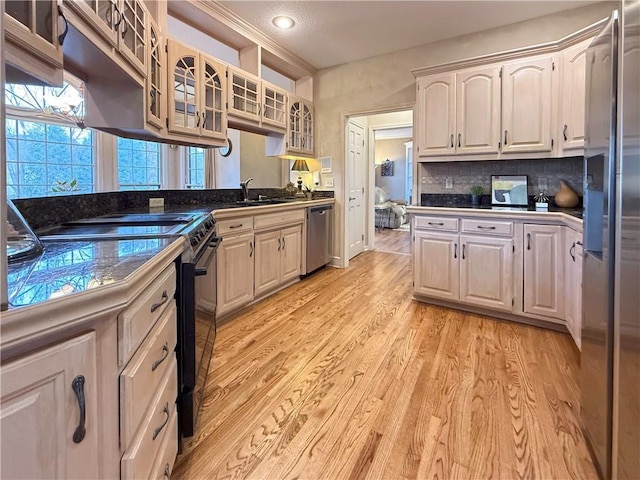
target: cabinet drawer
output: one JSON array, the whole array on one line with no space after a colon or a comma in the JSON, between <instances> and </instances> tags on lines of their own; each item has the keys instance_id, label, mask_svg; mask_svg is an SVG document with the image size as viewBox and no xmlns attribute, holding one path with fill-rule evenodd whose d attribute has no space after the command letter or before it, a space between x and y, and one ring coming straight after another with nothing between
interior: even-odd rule
<instances>
[{"instance_id":1,"label":"cabinet drawer","mask_svg":"<svg viewBox=\"0 0 640 480\"><path fill-rule=\"evenodd\" d=\"M456 232L458 231L458 218L442 217L437 217L415 216L415 228L419 230L432 230Z\"/></svg>"},{"instance_id":2,"label":"cabinet drawer","mask_svg":"<svg viewBox=\"0 0 640 480\"><path fill-rule=\"evenodd\" d=\"M149 479L156 480L163 480L170 479L172 470L178 453L178 428L177 419L170 419L165 436L155 459Z\"/></svg>"},{"instance_id":3,"label":"cabinet drawer","mask_svg":"<svg viewBox=\"0 0 640 480\"><path fill-rule=\"evenodd\" d=\"M174 294L176 287L176 275L175 266L172 264L155 280L151 284L135 301L118 316L118 343L119 363L120 367L125 364L147 334L169 305L175 305Z\"/></svg>"},{"instance_id":4,"label":"cabinet drawer","mask_svg":"<svg viewBox=\"0 0 640 480\"><path fill-rule=\"evenodd\" d=\"M255 230L268 228L276 226L283 226L281 225L303 222L305 217L305 209L300 209L298 210L290 210L277 213L260 215L256 215L254 219L254 226Z\"/></svg>"},{"instance_id":5,"label":"cabinet drawer","mask_svg":"<svg viewBox=\"0 0 640 480\"><path fill-rule=\"evenodd\" d=\"M507 222L490 220L468 219L462 219L462 224L461 231L464 233L487 234L509 236L513 235L513 222Z\"/></svg>"},{"instance_id":6,"label":"cabinet drawer","mask_svg":"<svg viewBox=\"0 0 640 480\"><path fill-rule=\"evenodd\" d=\"M177 422L176 408L177 388L177 361L172 357L170 367L165 376L154 400L149 407L144 419L132 443L123 455L121 462L121 478L128 479L148 478L153 466L153 462L160 450L164 437L175 427L171 424Z\"/></svg>"},{"instance_id":7,"label":"cabinet drawer","mask_svg":"<svg viewBox=\"0 0 640 480\"><path fill-rule=\"evenodd\" d=\"M232 234L250 231L253 229L253 216L243 217L232 219L221 220L216 223L216 233L218 236L222 236L226 234Z\"/></svg>"},{"instance_id":8,"label":"cabinet drawer","mask_svg":"<svg viewBox=\"0 0 640 480\"><path fill-rule=\"evenodd\" d=\"M148 338L138 350L120 376L120 397L121 443L124 449L129 445L164 375L171 365L171 359L175 357L176 334L177 322L175 305L172 305L164 314L155 326Z\"/></svg>"}]
</instances>

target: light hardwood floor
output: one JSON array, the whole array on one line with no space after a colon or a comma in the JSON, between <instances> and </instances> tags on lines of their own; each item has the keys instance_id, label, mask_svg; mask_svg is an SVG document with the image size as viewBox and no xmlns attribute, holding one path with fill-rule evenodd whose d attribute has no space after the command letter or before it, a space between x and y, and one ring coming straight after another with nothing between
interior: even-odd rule
<instances>
[{"instance_id":1,"label":"light hardwood floor","mask_svg":"<svg viewBox=\"0 0 640 480\"><path fill-rule=\"evenodd\" d=\"M374 240L375 242L375 250L383 252L398 253L409 255L411 252L411 247L410 232L390 229L381 229L380 231L376 231Z\"/></svg>"},{"instance_id":2,"label":"light hardwood floor","mask_svg":"<svg viewBox=\"0 0 640 480\"><path fill-rule=\"evenodd\" d=\"M410 256L374 251L356 256L349 269L326 269L250 308L220 326L197 434L177 461L172 478L329 479L352 479L501 478L582 479L597 478L579 428L579 392L576 384L577 354L568 335L433 306L411 300L412 280Z\"/></svg>"}]
</instances>

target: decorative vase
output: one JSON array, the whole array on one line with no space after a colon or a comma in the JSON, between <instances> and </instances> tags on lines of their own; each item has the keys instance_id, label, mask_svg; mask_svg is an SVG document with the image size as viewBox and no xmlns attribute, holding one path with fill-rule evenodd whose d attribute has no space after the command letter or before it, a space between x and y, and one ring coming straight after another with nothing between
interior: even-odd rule
<instances>
[{"instance_id":1,"label":"decorative vase","mask_svg":"<svg viewBox=\"0 0 640 480\"><path fill-rule=\"evenodd\" d=\"M556 194L554 199L555 203L558 207L565 208L572 208L577 206L579 202L578 195L567 185L565 181L560 180L560 189Z\"/></svg>"},{"instance_id":2,"label":"decorative vase","mask_svg":"<svg viewBox=\"0 0 640 480\"><path fill-rule=\"evenodd\" d=\"M472 205L480 205L481 199L481 195L473 195L473 194L471 195Z\"/></svg>"}]
</instances>

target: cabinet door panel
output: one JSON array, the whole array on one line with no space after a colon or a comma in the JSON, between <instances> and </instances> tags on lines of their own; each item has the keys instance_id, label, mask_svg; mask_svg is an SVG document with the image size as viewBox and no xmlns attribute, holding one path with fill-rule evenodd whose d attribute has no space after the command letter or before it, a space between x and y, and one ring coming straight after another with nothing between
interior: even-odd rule
<instances>
[{"instance_id":1,"label":"cabinet door panel","mask_svg":"<svg viewBox=\"0 0 640 480\"><path fill-rule=\"evenodd\" d=\"M201 76L199 79L201 87L200 96L199 114L201 118L196 122L200 127L200 135L212 138L226 139L227 118L226 117L226 101L224 93L226 86L225 67L221 64L201 54Z\"/></svg>"},{"instance_id":2,"label":"cabinet door panel","mask_svg":"<svg viewBox=\"0 0 640 480\"><path fill-rule=\"evenodd\" d=\"M469 236L461 236L460 241L462 250L460 268L460 299L465 302L511 312L513 297L512 289L513 281L513 247L512 240L487 237Z\"/></svg>"},{"instance_id":3,"label":"cabinet door panel","mask_svg":"<svg viewBox=\"0 0 640 480\"><path fill-rule=\"evenodd\" d=\"M255 235L255 256L256 260L255 267L255 296L258 297L278 287L280 283L280 259L282 244L279 230L271 232L261 233Z\"/></svg>"},{"instance_id":4,"label":"cabinet door panel","mask_svg":"<svg viewBox=\"0 0 640 480\"><path fill-rule=\"evenodd\" d=\"M503 106L502 110L503 142L502 151L506 153L551 151L551 117L552 57L538 58L509 63L504 66L503 79Z\"/></svg>"},{"instance_id":5,"label":"cabinet door panel","mask_svg":"<svg viewBox=\"0 0 640 480\"><path fill-rule=\"evenodd\" d=\"M198 92L200 69L197 53L172 40L167 42L168 46L168 68L170 69L171 81L168 109L169 117L168 131L193 135L197 135L199 130Z\"/></svg>"},{"instance_id":6,"label":"cabinet door panel","mask_svg":"<svg viewBox=\"0 0 640 480\"><path fill-rule=\"evenodd\" d=\"M286 128L287 122L287 92L268 83L263 80L262 83L262 99L263 103L262 110L262 122L266 124L272 125L277 127Z\"/></svg>"},{"instance_id":7,"label":"cabinet door panel","mask_svg":"<svg viewBox=\"0 0 640 480\"><path fill-rule=\"evenodd\" d=\"M123 0L119 28L119 41L118 39L119 50L138 71L146 75L146 50L147 34L146 30L147 24L147 12L146 8L141 0Z\"/></svg>"},{"instance_id":8,"label":"cabinet door panel","mask_svg":"<svg viewBox=\"0 0 640 480\"><path fill-rule=\"evenodd\" d=\"M281 252L281 282L284 283L300 276L301 272L301 253L302 231L302 225L292 227L281 230L282 247Z\"/></svg>"},{"instance_id":9,"label":"cabinet door panel","mask_svg":"<svg viewBox=\"0 0 640 480\"><path fill-rule=\"evenodd\" d=\"M581 348L581 327L582 321L581 317L582 307L582 234L565 227L564 257L565 273L565 315L568 329L578 347Z\"/></svg>"},{"instance_id":10,"label":"cabinet door panel","mask_svg":"<svg viewBox=\"0 0 640 480\"><path fill-rule=\"evenodd\" d=\"M415 232L414 255L415 260L414 269L414 291L420 294L452 300L459 300L459 256L458 235L454 235L435 233Z\"/></svg>"},{"instance_id":11,"label":"cabinet door panel","mask_svg":"<svg viewBox=\"0 0 640 480\"><path fill-rule=\"evenodd\" d=\"M493 153L499 152L500 130L500 79L498 66L489 68L477 69L456 74L456 154Z\"/></svg>"},{"instance_id":12,"label":"cabinet door panel","mask_svg":"<svg viewBox=\"0 0 640 480\"><path fill-rule=\"evenodd\" d=\"M260 121L261 107L261 98L260 79L245 72L237 71L229 66L228 73L228 96L229 114L255 121L256 123Z\"/></svg>"},{"instance_id":13,"label":"cabinet door panel","mask_svg":"<svg viewBox=\"0 0 640 480\"><path fill-rule=\"evenodd\" d=\"M455 152L454 142L455 122L455 74L449 74L437 75L420 78L418 82L418 156L450 155Z\"/></svg>"},{"instance_id":14,"label":"cabinet door panel","mask_svg":"<svg viewBox=\"0 0 640 480\"><path fill-rule=\"evenodd\" d=\"M98 478L98 437L96 352L95 333L91 332L6 364L2 368L1 433L3 440L1 447L2 462L0 471L2 478ZM73 439L80 417L78 400L71 383L79 375L84 375L85 417L85 435L81 442L75 443Z\"/></svg>"},{"instance_id":15,"label":"cabinet door panel","mask_svg":"<svg viewBox=\"0 0 640 480\"><path fill-rule=\"evenodd\" d=\"M159 29L155 23L150 17L149 22L149 53L146 83L146 98L147 104L145 108L147 122L160 131L163 130L164 125L166 101L166 71L167 67L165 63L166 57Z\"/></svg>"},{"instance_id":16,"label":"cabinet door panel","mask_svg":"<svg viewBox=\"0 0 640 480\"><path fill-rule=\"evenodd\" d=\"M563 227L559 226L531 225L524 225L524 232L524 312L531 313L558 319L564 319L565 308L564 301L564 290L565 286L564 271Z\"/></svg>"},{"instance_id":17,"label":"cabinet door panel","mask_svg":"<svg viewBox=\"0 0 640 480\"><path fill-rule=\"evenodd\" d=\"M584 147L586 69L586 51L591 39L569 48L562 53L562 102L561 137L563 150L580 149Z\"/></svg>"},{"instance_id":18,"label":"cabinet door panel","mask_svg":"<svg viewBox=\"0 0 640 480\"><path fill-rule=\"evenodd\" d=\"M225 237L219 246L216 254L217 270L217 302L216 313L220 315L253 301L254 271L254 256L253 233L235 236Z\"/></svg>"}]
</instances>

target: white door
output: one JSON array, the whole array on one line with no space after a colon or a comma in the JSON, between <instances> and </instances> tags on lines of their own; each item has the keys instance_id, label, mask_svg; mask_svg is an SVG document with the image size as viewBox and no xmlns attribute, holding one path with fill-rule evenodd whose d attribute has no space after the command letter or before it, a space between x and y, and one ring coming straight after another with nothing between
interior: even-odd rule
<instances>
[{"instance_id":1,"label":"white door","mask_svg":"<svg viewBox=\"0 0 640 480\"><path fill-rule=\"evenodd\" d=\"M350 259L362 252L364 248L365 216L364 194L365 184L364 139L364 128L361 126L349 121L348 126L348 156L347 160L348 166L348 195L347 199L348 213L347 232L348 230L348 258Z\"/></svg>"}]
</instances>

